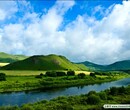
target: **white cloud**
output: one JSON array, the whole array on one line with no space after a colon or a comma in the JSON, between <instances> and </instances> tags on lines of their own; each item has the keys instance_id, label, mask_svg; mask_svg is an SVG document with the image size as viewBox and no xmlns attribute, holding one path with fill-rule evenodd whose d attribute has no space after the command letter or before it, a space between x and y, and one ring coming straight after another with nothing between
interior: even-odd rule
<instances>
[{"instance_id":1,"label":"white cloud","mask_svg":"<svg viewBox=\"0 0 130 110\"><path fill-rule=\"evenodd\" d=\"M0 21L2 21L6 19L9 19L14 16L12 16L16 11L17 13L18 8L17 7L17 3L14 1L0 1Z\"/></svg>"},{"instance_id":2,"label":"white cloud","mask_svg":"<svg viewBox=\"0 0 130 110\"><path fill-rule=\"evenodd\" d=\"M75 2L73 1L58 1L41 17L39 17L39 14L34 12L33 8L29 2L24 1L23 5L24 4L30 7L30 11L25 12L23 17L19 19L20 22L13 24L8 24L3 27L0 31L0 45L1 43L0 51L3 51L11 53L21 53L29 55L38 54L52 54L50 53L60 54L64 55L73 61L83 61L87 60L92 61L96 63L103 63L101 64L111 63L115 61L126 59L130 59L130 45L129 47L130 41L130 23L129 25L130 17L130 2L125 1L121 4L116 4L111 6L103 12L102 8L98 6L95 9L95 13L100 10L105 16L100 20L96 20L94 16L92 17L85 15L77 15L76 19L65 26L64 30L60 30L63 24L64 20L64 16L68 11L70 9L74 6ZM0 17L3 21L5 18ZM13 13L17 12L15 10ZM15 6L18 7L20 6Z\"/></svg>"}]
</instances>

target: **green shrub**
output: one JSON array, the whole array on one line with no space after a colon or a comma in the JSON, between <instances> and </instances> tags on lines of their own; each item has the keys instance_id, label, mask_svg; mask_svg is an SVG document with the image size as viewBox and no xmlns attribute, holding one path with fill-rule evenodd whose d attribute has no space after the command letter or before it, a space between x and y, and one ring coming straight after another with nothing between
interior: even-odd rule
<instances>
[{"instance_id":1,"label":"green shrub","mask_svg":"<svg viewBox=\"0 0 130 110\"><path fill-rule=\"evenodd\" d=\"M94 72L95 75L102 75L102 73L100 72Z\"/></svg>"},{"instance_id":2,"label":"green shrub","mask_svg":"<svg viewBox=\"0 0 130 110\"><path fill-rule=\"evenodd\" d=\"M6 81L6 74L4 73L0 73L0 81Z\"/></svg>"},{"instance_id":3,"label":"green shrub","mask_svg":"<svg viewBox=\"0 0 130 110\"><path fill-rule=\"evenodd\" d=\"M32 106L28 105L23 105L21 109L22 110L34 110L34 108Z\"/></svg>"},{"instance_id":4,"label":"green shrub","mask_svg":"<svg viewBox=\"0 0 130 110\"><path fill-rule=\"evenodd\" d=\"M66 76L66 73L64 72L56 72L57 76Z\"/></svg>"},{"instance_id":5,"label":"green shrub","mask_svg":"<svg viewBox=\"0 0 130 110\"><path fill-rule=\"evenodd\" d=\"M118 93L118 89L115 87L111 87L110 90L110 94L113 95L117 95Z\"/></svg>"},{"instance_id":6,"label":"green shrub","mask_svg":"<svg viewBox=\"0 0 130 110\"><path fill-rule=\"evenodd\" d=\"M95 74L96 73L90 73L90 76L95 77L96 77Z\"/></svg>"},{"instance_id":7,"label":"green shrub","mask_svg":"<svg viewBox=\"0 0 130 110\"><path fill-rule=\"evenodd\" d=\"M109 100L113 100L113 96L112 95L108 95L107 99Z\"/></svg>"},{"instance_id":8,"label":"green shrub","mask_svg":"<svg viewBox=\"0 0 130 110\"><path fill-rule=\"evenodd\" d=\"M86 75L83 73L79 73L78 76L78 78L82 79L85 78Z\"/></svg>"},{"instance_id":9,"label":"green shrub","mask_svg":"<svg viewBox=\"0 0 130 110\"><path fill-rule=\"evenodd\" d=\"M90 91L88 94L88 96L92 95L92 94L96 95L97 94L96 91Z\"/></svg>"},{"instance_id":10,"label":"green shrub","mask_svg":"<svg viewBox=\"0 0 130 110\"><path fill-rule=\"evenodd\" d=\"M118 93L121 94L125 94L126 92L126 90L124 86L118 88Z\"/></svg>"},{"instance_id":11,"label":"green shrub","mask_svg":"<svg viewBox=\"0 0 130 110\"><path fill-rule=\"evenodd\" d=\"M75 74L75 72L73 71L67 71L67 76L74 76Z\"/></svg>"},{"instance_id":12,"label":"green shrub","mask_svg":"<svg viewBox=\"0 0 130 110\"><path fill-rule=\"evenodd\" d=\"M40 76L44 76L44 74L42 73L40 73Z\"/></svg>"},{"instance_id":13,"label":"green shrub","mask_svg":"<svg viewBox=\"0 0 130 110\"><path fill-rule=\"evenodd\" d=\"M98 104L99 104L101 100L99 96L96 96L95 94L91 94L93 95L88 96L87 101L88 104L93 104L91 105Z\"/></svg>"},{"instance_id":14,"label":"green shrub","mask_svg":"<svg viewBox=\"0 0 130 110\"><path fill-rule=\"evenodd\" d=\"M47 76L52 77L56 77L57 75L55 71L48 72L48 71L44 74Z\"/></svg>"},{"instance_id":15,"label":"green shrub","mask_svg":"<svg viewBox=\"0 0 130 110\"><path fill-rule=\"evenodd\" d=\"M99 95L102 100L107 100L107 96L105 92L100 92Z\"/></svg>"},{"instance_id":16,"label":"green shrub","mask_svg":"<svg viewBox=\"0 0 130 110\"><path fill-rule=\"evenodd\" d=\"M35 78L42 78L42 76L40 75L36 75Z\"/></svg>"}]
</instances>

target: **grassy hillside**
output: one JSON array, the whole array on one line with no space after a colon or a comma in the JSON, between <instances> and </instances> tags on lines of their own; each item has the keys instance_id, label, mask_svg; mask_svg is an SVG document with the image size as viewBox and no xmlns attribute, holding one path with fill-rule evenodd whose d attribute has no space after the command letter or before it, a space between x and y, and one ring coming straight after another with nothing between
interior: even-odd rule
<instances>
[{"instance_id":1,"label":"grassy hillside","mask_svg":"<svg viewBox=\"0 0 130 110\"><path fill-rule=\"evenodd\" d=\"M10 64L8 63L0 63L0 67Z\"/></svg>"},{"instance_id":2,"label":"grassy hillside","mask_svg":"<svg viewBox=\"0 0 130 110\"><path fill-rule=\"evenodd\" d=\"M119 61L112 64L108 65L106 69L109 70L130 70L130 60L126 60L122 61Z\"/></svg>"},{"instance_id":3,"label":"grassy hillside","mask_svg":"<svg viewBox=\"0 0 130 110\"><path fill-rule=\"evenodd\" d=\"M130 70L130 60L126 60L122 61L119 61L109 65L101 65L95 64L87 61L80 63L83 64L89 68L90 70L94 70L107 71L115 71L126 70Z\"/></svg>"},{"instance_id":4,"label":"grassy hillside","mask_svg":"<svg viewBox=\"0 0 130 110\"><path fill-rule=\"evenodd\" d=\"M2 52L0 52L0 63L11 63L17 61L22 60L26 58L27 58L27 56L21 55L13 55Z\"/></svg>"},{"instance_id":5,"label":"grassy hillside","mask_svg":"<svg viewBox=\"0 0 130 110\"><path fill-rule=\"evenodd\" d=\"M91 62L85 61L86 62L82 62L78 64L83 64L89 68L89 70L102 70L106 68L106 66L102 65L95 64Z\"/></svg>"},{"instance_id":6,"label":"grassy hillside","mask_svg":"<svg viewBox=\"0 0 130 110\"><path fill-rule=\"evenodd\" d=\"M81 65L78 65L71 62L63 56L53 55L44 56L42 55L36 55L38 56L33 56L21 61L18 61L5 66L1 67L1 69L10 70L79 70L88 69L84 67L86 66Z\"/></svg>"}]
</instances>

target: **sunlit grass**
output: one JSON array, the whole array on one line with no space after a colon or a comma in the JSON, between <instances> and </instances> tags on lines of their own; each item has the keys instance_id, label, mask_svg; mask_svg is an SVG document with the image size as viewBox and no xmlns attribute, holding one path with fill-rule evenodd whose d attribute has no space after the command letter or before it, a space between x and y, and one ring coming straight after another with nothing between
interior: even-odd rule
<instances>
[{"instance_id":1,"label":"sunlit grass","mask_svg":"<svg viewBox=\"0 0 130 110\"><path fill-rule=\"evenodd\" d=\"M4 73L9 76L26 76L35 75L39 75L41 73L45 74L46 72L47 71L37 70L38 71L32 70L0 70L0 73ZM80 73L86 73L84 74L88 75L91 73L87 71L75 71L75 73L76 75ZM67 71L63 71L65 72L67 73ZM60 70L62 71L64 70Z\"/></svg>"},{"instance_id":2,"label":"sunlit grass","mask_svg":"<svg viewBox=\"0 0 130 110\"><path fill-rule=\"evenodd\" d=\"M41 73L43 73L43 74L47 71L38 71L24 70L20 71L22 70L0 70L0 73L4 73L8 76L25 76L38 75Z\"/></svg>"},{"instance_id":3,"label":"sunlit grass","mask_svg":"<svg viewBox=\"0 0 130 110\"><path fill-rule=\"evenodd\" d=\"M8 63L0 63L0 67L10 64Z\"/></svg>"}]
</instances>

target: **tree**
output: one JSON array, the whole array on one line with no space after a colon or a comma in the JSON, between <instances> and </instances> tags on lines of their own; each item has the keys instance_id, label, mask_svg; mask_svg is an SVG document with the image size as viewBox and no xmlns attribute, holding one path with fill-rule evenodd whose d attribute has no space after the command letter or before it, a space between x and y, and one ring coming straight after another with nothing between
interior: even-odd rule
<instances>
[{"instance_id":1,"label":"tree","mask_svg":"<svg viewBox=\"0 0 130 110\"><path fill-rule=\"evenodd\" d=\"M42 73L40 73L40 76L44 76L44 74Z\"/></svg>"},{"instance_id":2,"label":"tree","mask_svg":"<svg viewBox=\"0 0 130 110\"><path fill-rule=\"evenodd\" d=\"M83 73L79 73L78 76L78 78L82 78L81 79L85 78L86 75Z\"/></svg>"},{"instance_id":3,"label":"tree","mask_svg":"<svg viewBox=\"0 0 130 110\"><path fill-rule=\"evenodd\" d=\"M75 72L73 71L67 71L67 75L70 76L74 76L75 74Z\"/></svg>"},{"instance_id":4,"label":"tree","mask_svg":"<svg viewBox=\"0 0 130 110\"><path fill-rule=\"evenodd\" d=\"M94 95L96 94L91 94L93 95L88 96L87 101L88 104L99 104L101 100L99 96Z\"/></svg>"},{"instance_id":5,"label":"tree","mask_svg":"<svg viewBox=\"0 0 130 110\"><path fill-rule=\"evenodd\" d=\"M6 74L4 73L0 73L0 81L6 81Z\"/></svg>"},{"instance_id":6,"label":"tree","mask_svg":"<svg viewBox=\"0 0 130 110\"><path fill-rule=\"evenodd\" d=\"M93 94L97 95L96 91L91 91L88 93L88 97L89 96Z\"/></svg>"},{"instance_id":7,"label":"tree","mask_svg":"<svg viewBox=\"0 0 130 110\"><path fill-rule=\"evenodd\" d=\"M42 76L40 75L36 75L35 78L42 78Z\"/></svg>"},{"instance_id":8,"label":"tree","mask_svg":"<svg viewBox=\"0 0 130 110\"><path fill-rule=\"evenodd\" d=\"M44 74L47 76L52 77L56 77L57 75L55 71L48 72L48 71Z\"/></svg>"},{"instance_id":9,"label":"tree","mask_svg":"<svg viewBox=\"0 0 130 110\"><path fill-rule=\"evenodd\" d=\"M111 87L110 90L110 94L113 95L117 95L118 93L118 89L115 87Z\"/></svg>"},{"instance_id":10,"label":"tree","mask_svg":"<svg viewBox=\"0 0 130 110\"><path fill-rule=\"evenodd\" d=\"M99 95L102 100L107 100L107 96L105 92L100 92Z\"/></svg>"},{"instance_id":11,"label":"tree","mask_svg":"<svg viewBox=\"0 0 130 110\"><path fill-rule=\"evenodd\" d=\"M90 76L95 77L96 77L95 74L96 73L90 73Z\"/></svg>"},{"instance_id":12,"label":"tree","mask_svg":"<svg viewBox=\"0 0 130 110\"><path fill-rule=\"evenodd\" d=\"M125 94L126 92L126 90L124 86L118 88L118 93L121 94Z\"/></svg>"},{"instance_id":13,"label":"tree","mask_svg":"<svg viewBox=\"0 0 130 110\"><path fill-rule=\"evenodd\" d=\"M66 76L66 73L64 72L56 72L57 76Z\"/></svg>"}]
</instances>

